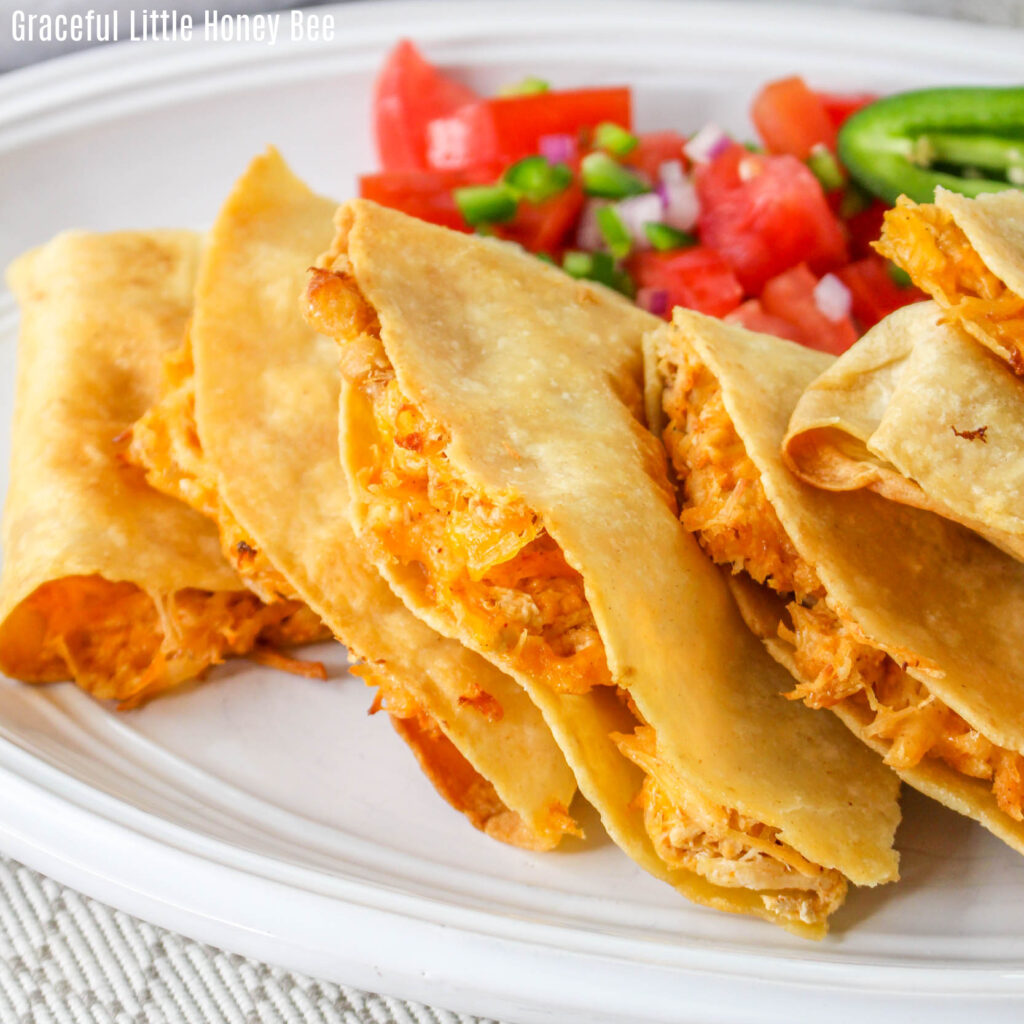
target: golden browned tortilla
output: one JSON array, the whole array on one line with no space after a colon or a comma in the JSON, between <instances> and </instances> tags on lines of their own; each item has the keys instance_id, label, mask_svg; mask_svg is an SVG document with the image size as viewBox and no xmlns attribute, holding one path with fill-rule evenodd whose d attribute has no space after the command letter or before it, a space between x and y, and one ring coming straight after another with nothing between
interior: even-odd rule
<instances>
[{"instance_id":1,"label":"golden browned tortilla","mask_svg":"<svg viewBox=\"0 0 1024 1024\"><path fill-rule=\"evenodd\" d=\"M1024 192L1014 189L970 198L938 187L932 204L916 204L902 196L894 209L886 213L882 235L875 248L905 270L913 281L939 304L950 321L958 325L1008 363L1018 375L1024 375Z\"/></svg>"},{"instance_id":2,"label":"golden browned tortilla","mask_svg":"<svg viewBox=\"0 0 1024 1024\"><path fill-rule=\"evenodd\" d=\"M970 527L1018 559L1024 559L1024 511L1020 501L1024 488L1024 381L999 359L945 317L938 305L928 302L906 307L886 318L812 382L796 404L782 450L788 466L808 483L832 490L868 488L894 501L930 510Z\"/></svg>"},{"instance_id":3,"label":"golden browned tortilla","mask_svg":"<svg viewBox=\"0 0 1024 1024\"><path fill-rule=\"evenodd\" d=\"M216 521L226 553L256 593L296 596L315 611L361 662L356 671L379 688L378 698L440 792L478 827L497 838L530 848L549 849L575 827L567 811L575 790L573 777L536 708L511 680L483 659L431 630L408 612L358 548L347 519L348 492L339 461L337 346L305 325L298 307L308 266L331 240L334 203L311 193L273 150L255 159L233 189L211 231L200 269L189 341L170 364L167 393L133 430L132 455L146 465L152 484L188 502Z\"/></svg>"},{"instance_id":4,"label":"golden browned tortilla","mask_svg":"<svg viewBox=\"0 0 1024 1024\"><path fill-rule=\"evenodd\" d=\"M652 339L666 420L665 442L685 487L684 521L716 561L731 568L748 622L798 681L791 695L814 707L831 707L912 786L982 823L1018 851L1024 852L1024 716L1024 665L1019 656L1019 625L1024 619L1024 566L963 527L925 511L896 504L864 489L837 494L805 485L784 466L780 450L792 410L808 385L832 365L832 357L679 309L673 321Z\"/></svg>"},{"instance_id":5,"label":"golden browned tortilla","mask_svg":"<svg viewBox=\"0 0 1024 1024\"><path fill-rule=\"evenodd\" d=\"M264 603L246 589L221 555L215 530L202 516L150 488L139 471L125 463L118 437L157 397L163 356L179 342L192 305L192 290L201 241L193 232L161 232L104 234L66 233L17 260L8 275L22 314L11 473L3 526L4 565L0 589L0 670L31 683L72 678L93 695L127 705L198 676L208 666L262 644L302 643L318 633L319 623L296 601Z\"/></svg>"},{"instance_id":6,"label":"golden browned tortilla","mask_svg":"<svg viewBox=\"0 0 1024 1024\"><path fill-rule=\"evenodd\" d=\"M360 200L341 207L334 247L311 277L307 299L310 323L341 342L343 458L352 488L352 520L369 553L410 608L433 627L473 648L516 678L539 704L589 800L597 807L612 838L635 860L697 902L766 918L805 935L820 936L846 892L846 879L871 885L896 877L892 838L898 817L896 779L844 730L779 697L790 681L745 628L721 576L677 521L662 448L642 424L642 335L658 322L602 287L579 283L510 245L449 232Z\"/></svg>"}]
</instances>

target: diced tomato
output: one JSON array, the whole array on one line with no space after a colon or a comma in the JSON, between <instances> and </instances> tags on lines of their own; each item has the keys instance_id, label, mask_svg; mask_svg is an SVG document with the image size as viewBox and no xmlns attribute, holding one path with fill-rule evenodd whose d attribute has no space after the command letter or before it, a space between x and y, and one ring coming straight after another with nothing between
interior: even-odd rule
<instances>
[{"instance_id":1,"label":"diced tomato","mask_svg":"<svg viewBox=\"0 0 1024 1024\"><path fill-rule=\"evenodd\" d=\"M630 259L628 267L638 287L666 291L668 295L668 308L666 318L670 317L672 308L677 305L715 316L722 317L738 306L743 296L743 289L729 265L720 254L704 246L698 246L686 250L670 252L641 252Z\"/></svg>"},{"instance_id":2,"label":"diced tomato","mask_svg":"<svg viewBox=\"0 0 1024 1024\"><path fill-rule=\"evenodd\" d=\"M435 120L428 128L427 160L435 169L458 169L483 166L502 167L538 151L539 139L545 135L568 134L573 136L606 120L631 130L631 93L626 87L575 90L488 99L465 106L450 115Z\"/></svg>"},{"instance_id":3,"label":"diced tomato","mask_svg":"<svg viewBox=\"0 0 1024 1024\"><path fill-rule=\"evenodd\" d=\"M427 124L435 119L447 116L478 99L474 91L444 75L423 58L415 46L406 39L396 45L387 58L376 80L374 95L374 122L377 147L382 171L426 170L429 166L426 159Z\"/></svg>"},{"instance_id":4,"label":"diced tomato","mask_svg":"<svg viewBox=\"0 0 1024 1024\"><path fill-rule=\"evenodd\" d=\"M790 155L772 156L751 153L734 145L716 159L698 170L697 186L701 207L698 229L703 243L724 255L748 293L757 294L768 279L803 261L819 274L846 263L846 243L841 225L830 209L818 180L803 163Z\"/></svg>"},{"instance_id":5,"label":"diced tomato","mask_svg":"<svg viewBox=\"0 0 1024 1024\"><path fill-rule=\"evenodd\" d=\"M362 176L359 180L359 192L360 196L426 221L465 232L470 230L454 201L451 189L470 184L484 184L491 180L487 174L478 172L411 171L407 172L385 172Z\"/></svg>"},{"instance_id":6,"label":"diced tomato","mask_svg":"<svg viewBox=\"0 0 1024 1024\"><path fill-rule=\"evenodd\" d=\"M652 182L657 182L661 165L669 161L679 161L685 168L688 162L682 148L686 141L685 136L673 131L643 133L638 136L639 142L635 149L625 157L624 161L644 174Z\"/></svg>"},{"instance_id":7,"label":"diced tomato","mask_svg":"<svg viewBox=\"0 0 1024 1024\"><path fill-rule=\"evenodd\" d=\"M845 316L837 321L826 316L817 305L813 292L819 279L802 263L767 281L760 298L764 311L773 316L779 317L793 325L799 333L798 341L807 347L838 355L845 351L857 340L857 333L849 316Z\"/></svg>"},{"instance_id":8,"label":"diced tomato","mask_svg":"<svg viewBox=\"0 0 1024 1024\"><path fill-rule=\"evenodd\" d=\"M759 299L749 299L724 317L725 321L738 324L752 331L767 334L797 342L802 342L802 332L792 323L776 315L766 312Z\"/></svg>"},{"instance_id":9,"label":"diced tomato","mask_svg":"<svg viewBox=\"0 0 1024 1024\"><path fill-rule=\"evenodd\" d=\"M816 95L823 106L828 117L834 128L838 130L847 119L859 110L878 99L877 93L854 93L850 94L816 91Z\"/></svg>"},{"instance_id":10,"label":"diced tomato","mask_svg":"<svg viewBox=\"0 0 1024 1024\"><path fill-rule=\"evenodd\" d=\"M889 209L888 205L879 200L875 200L866 209L847 218L846 225L849 234L851 255L855 258L868 256L874 253L871 243L877 241L880 236L885 213Z\"/></svg>"},{"instance_id":11,"label":"diced tomato","mask_svg":"<svg viewBox=\"0 0 1024 1024\"><path fill-rule=\"evenodd\" d=\"M574 228L584 203L584 195L578 184L574 184L562 193L537 204L521 199L515 219L509 224L496 226L496 230L504 238L515 241L531 252L543 252L555 256L565 247L568 234Z\"/></svg>"},{"instance_id":12,"label":"diced tomato","mask_svg":"<svg viewBox=\"0 0 1024 1024\"><path fill-rule=\"evenodd\" d=\"M824 145L834 151L836 143L836 129L820 97L808 87L802 78L795 76L766 84L754 99L751 109L751 118L768 151L775 154L787 154L804 161L816 145Z\"/></svg>"},{"instance_id":13,"label":"diced tomato","mask_svg":"<svg viewBox=\"0 0 1024 1024\"><path fill-rule=\"evenodd\" d=\"M835 272L851 292L853 314L863 330L868 329L902 306L923 300L927 297L914 286L900 287L890 276L885 260L876 254L847 265Z\"/></svg>"}]
</instances>

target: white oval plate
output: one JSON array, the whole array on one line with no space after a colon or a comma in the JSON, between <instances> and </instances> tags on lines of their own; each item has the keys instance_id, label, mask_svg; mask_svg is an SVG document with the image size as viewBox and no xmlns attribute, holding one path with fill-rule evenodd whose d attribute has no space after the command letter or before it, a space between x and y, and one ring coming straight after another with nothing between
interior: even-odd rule
<instances>
[{"instance_id":1,"label":"white oval plate","mask_svg":"<svg viewBox=\"0 0 1024 1024\"><path fill-rule=\"evenodd\" d=\"M827 942L807 945L768 925L692 907L632 866L588 819L590 839L545 856L504 848L476 832L437 798L383 717L367 719L368 690L346 675L343 651L324 649L336 675L328 685L291 678L238 662L218 669L203 685L117 716L66 684L38 689L0 681L0 846L18 859L101 900L201 940L318 976L469 1012L523 1021L787 1021L817 1012L830 1021L900 1018L950 1022L983 999L988 1020L1010 1018L1024 998L1024 863L980 829L910 793L899 837L904 879L897 887L852 893ZM329 43L280 42L275 46L119 45L0 78L0 258L4 262L62 229L206 225L251 156L273 141L314 188L342 198L353 193L355 174L375 167L368 125L371 76L398 33L418 40L432 58L486 90L533 72L562 85L633 84L640 127L693 129L710 119L747 134L746 107L758 83L798 71L823 88L885 90L926 84L1009 81L1020 75L1024 36L1012 31L811 7L516 0L511 3L352 4L336 8L337 38ZM0 294L0 486L6 479L17 316L7 292Z\"/></svg>"}]
</instances>

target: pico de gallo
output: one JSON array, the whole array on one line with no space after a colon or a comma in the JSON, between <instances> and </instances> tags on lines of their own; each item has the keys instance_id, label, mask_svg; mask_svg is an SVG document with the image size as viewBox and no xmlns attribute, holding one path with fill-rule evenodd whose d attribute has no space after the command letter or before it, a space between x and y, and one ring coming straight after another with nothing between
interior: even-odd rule
<instances>
[{"instance_id":1,"label":"pico de gallo","mask_svg":"<svg viewBox=\"0 0 1024 1024\"><path fill-rule=\"evenodd\" d=\"M902 305L924 298L903 274L872 250L887 205L852 181L837 154L837 139L844 123L876 98L870 94L840 95L812 90L799 76L769 83L755 96L750 113L760 138L757 143L739 141L711 123L692 133L635 131L628 86L555 90L532 77L486 98L432 66L411 42L403 41L390 53L376 81L374 125L381 169L360 179L360 195L433 223L511 240L576 277L594 280L625 293L653 314L668 317L678 304L838 355L865 330Z\"/></svg>"}]
</instances>

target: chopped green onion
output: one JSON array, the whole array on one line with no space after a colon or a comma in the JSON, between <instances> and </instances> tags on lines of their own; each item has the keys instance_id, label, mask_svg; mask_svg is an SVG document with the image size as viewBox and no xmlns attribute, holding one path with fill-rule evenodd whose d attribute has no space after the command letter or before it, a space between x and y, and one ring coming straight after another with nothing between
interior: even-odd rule
<instances>
[{"instance_id":1,"label":"chopped green onion","mask_svg":"<svg viewBox=\"0 0 1024 1024\"><path fill-rule=\"evenodd\" d=\"M629 232L618 213L610 206L604 206L596 212L596 222L603 238L612 256L617 259L623 259L628 256L632 246L632 240Z\"/></svg>"},{"instance_id":2,"label":"chopped green onion","mask_svg":"<svg viewBox=\"0 0 1024 1024\"><path fill-rule=\"evenodd\" d=\"M564 191L572 182L572 170L564 163L552 164L543 156L537 155L524 158L509 167L502 176L502 182L516 195L533 203L540 203Z\"/></svg>"},{"instance_id":3,"label":"chopped green onion","mask_svg":"<svg viewBox=\"0 0 1024 1024\"><path fill-rule=\"evenodd\" d=\"M615 261L610 254L599 252L586 252L571 250L563 254L562 269L574 278L596 281L631 298L635 295L635 285L629 274L616 265Z\"/></svg>"},{"instance_id":4,"label":"chopped green onion","mask_svg":"<svg viewBox=\"0 0 1024 1024\"><path fill-rule=\"evenodd\" d=\"M631 276L622 268L616 268L610 287L631 299L635 299L637 291L635 282Z\"/></svg>"},{"instance_id":5,"label":"chopped green onion","mask_svg":"<svg viewBox=\"0 0 1024 1024\"><path fill-rule=\"evenodd\" d=\"M574 250L568 250L563 254L562 268L566 273L575 278L590 278L595 272L599 261L599 257L603 257L608 260L609 266L614 266L611 257L606 254L585 252Z\"/></svg>"},{"instance_id":6,"label":"chopped green onion","mask_svg":"<svg viewBox=\"0 0 1024 1024\"><path fill-rule=\"evenodd\" d=\"M698 240L696 236L690 233L676 229L667 224L658 222L649 222L643 225L645 233L652 246L659 251L667 251L682 248L688 248L697 244Z\"/></svg>"},{"instance_id":7,"label":"chopped green onion","mask_svg":"<svg viewBox=\"0 0 1024 1024\"><path fill-rule=\"evenodd\" d=\"M603 152L592 152L583 158L581 165L581 179L584 190L589 195L613 199L619 199L652 191L648 184Z\"/></svg>"},{"instance_id":8,"label":"chopped green onion","mask_svg":"<svg viewBox=\"0 0 1024 1024\"><path fill-rule=\"evenodd\" d=\"M593 142L596 147L618 157L625 156L634 150L639 143L639 139L634 135L617 124L605 121L599 124L594 131Z\"/></svg>"},{"instance_id":9,"label":"chopped green onion","mask_svg":"<svg viewBox=\"0 0 1024 1024\"><path fill-rule=\"evenodd\" d=\"M754 153L764 153L765 151L763 146L757 142L749 140L743 143L744 148L748 151Z\"/></svg>"},{"instance_id":10,"label":"chopped green onion","mask_svg":"<svg viewBox=\"0 0 1024 1024\"><path fill-rule=\"evenodd\" d=\"M537 259L541 261L552 265L556 265L555 261L549 253L543 251L534 253Z\"/></svg>"},{"instance_id":11,"label":"chopped green onion","mask_svg":"<svg viewBox=\"0 0 1024 1024\"><path fill-rule=\"evenodd\" d=\"M842 187L844 180L844 175L841 167L835 157L824 144L817 144L806 159L806 164L820 183L824 191L829 192Z\"/></svg>"},{"instance_id":12,"label":"chopped green onion","mask_svg":"<svg viewBox=\"0 0 1024 1024\"><path fill-rule=\"evenodd\" d=\"M913 283L909 274L903 269L891 261L887 261L887 270L890 277L895 284L900 288L906 289L911 287Z\"/></svg>"},{"instance_id":13,"label":"chopped green onion","mask_svg":"<svg viewBox=\"0 0 1024 1024\"><path fill-rule=\"evenodd\" d=\"M459 187L453 190L453 196L460 211L468 224L474 226L508 221L514 217L518 208L518 201L514 193L503 184Z\"/></svg>"},{"instance_id":14,"label":"chopped green onion","mask_svg":"<svg viewBox=\"0 0 1024 1024\"><path fill-rule=\"evenodd\" d=\"M839 209L840 216L845 219L862 212L870 206L873 197L868 192L855 182L851 181L847 185L840 200Z\"/></svg>"},{"instance_id":15,"label":"chopped green onion","mask_svg":"<svg viewBox=\"0 0 1024 1024\"><path fill-rule=\"evenodd\" d=\"M499 91L499 96L508 97L534 95L550 92L550 84L545 80L535 76L527 76L519 82L503 86Z\"/></svg>"}]
</instances>

